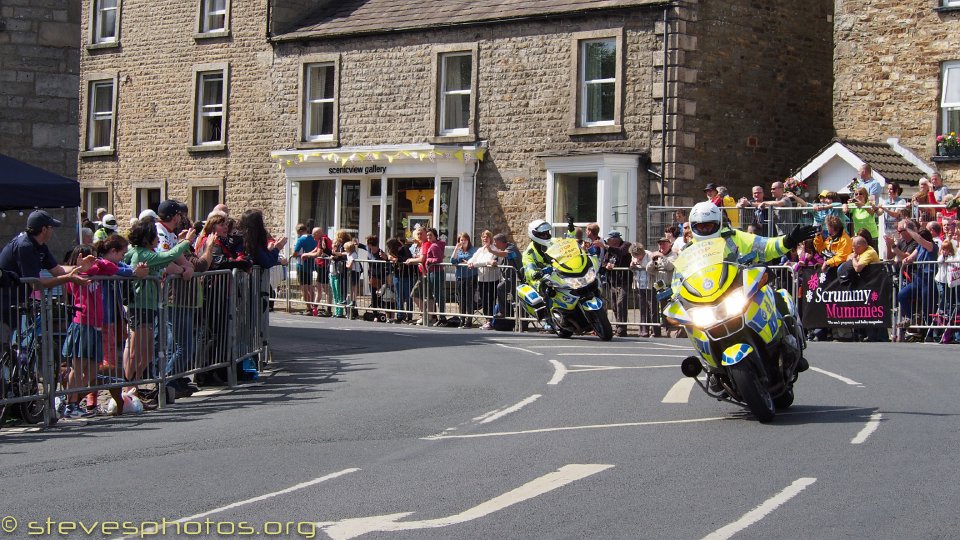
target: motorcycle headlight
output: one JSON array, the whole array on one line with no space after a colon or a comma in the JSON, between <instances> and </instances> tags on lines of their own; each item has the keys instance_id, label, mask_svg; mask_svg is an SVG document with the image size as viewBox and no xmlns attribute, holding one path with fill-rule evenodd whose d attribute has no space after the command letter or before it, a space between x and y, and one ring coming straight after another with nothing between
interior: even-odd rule
<instances>
[{"instance_id":1,"label":"motorcycle headlight","mask_svg":"<svg viewBox=\"0 0 960 540\"><path fill-rule=\"evenodd\" d=\"M742 290L737 290L730 293L724 301L723 305L725 317L728 318L742 314L748 303L748 299Z\"/></svg>"},{"instance_id":2,"label":"motorcycle headlight","mask_svg":"<svg viewBox=\"0 0 960 540\"><path fill-rule=\"evenodd\" d=\"M706 328L712 326L718 321L713 308L711 307L699 307L688 310L695 326L702 328Z\"/></svg>"},{"instance_id":3,"label":"motorcycle headlight","mask_svg":"<svg viewBox=\"0 0 960 540\"><path fill-rule=\"evenodd\" d=\"M579 289L588 285L596 280L597 273L595 269L591 268L581 277L564 277L564 282L566 286L572 289Z\"/></svg>"}]
</instances>

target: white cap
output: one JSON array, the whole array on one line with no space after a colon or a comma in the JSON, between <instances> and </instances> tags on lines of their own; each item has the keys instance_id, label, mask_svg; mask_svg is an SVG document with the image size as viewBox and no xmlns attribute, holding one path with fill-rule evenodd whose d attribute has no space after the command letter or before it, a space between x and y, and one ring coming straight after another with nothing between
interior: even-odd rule
<instances>
[{"instance_id":1,"label":"white cap","mask_svg":"<svg viewBox=\"0 0 960 540\"><path fill-rule=\"evenodd\" d=\"M151 209L146 209L141 212L138 219L143 220L149 218L156 220L159 220L159 216Z\"/></svg>"}]
</instances>

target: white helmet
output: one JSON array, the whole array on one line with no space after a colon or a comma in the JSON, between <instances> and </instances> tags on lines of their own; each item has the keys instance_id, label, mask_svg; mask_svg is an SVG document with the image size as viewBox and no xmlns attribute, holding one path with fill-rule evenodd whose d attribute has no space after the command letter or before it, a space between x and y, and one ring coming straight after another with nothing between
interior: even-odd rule
<instances>
[{"instance_id":1,"label":"white helmet","mask_svg":"<svg viewBox=\"0 0 960 540\"><path fill-rule=\"evenodd\" d=\"M692 234L695 240L705 240L719 237L722 223L722 216L721 211L713 202L705 201L697 204L692 208L689 219Z\"/></svg>"},{"instance_id":2,"label":"white helmet","mask_svg":"<svg viewBox=\"0 0 960 540\"><path fill-rule=\"evenodd\" d=\"M540 219L529 222L527 230L529 238L534 242L545 247L550 245L552 226L547 221Z\"/></svg>"}]
</instances>

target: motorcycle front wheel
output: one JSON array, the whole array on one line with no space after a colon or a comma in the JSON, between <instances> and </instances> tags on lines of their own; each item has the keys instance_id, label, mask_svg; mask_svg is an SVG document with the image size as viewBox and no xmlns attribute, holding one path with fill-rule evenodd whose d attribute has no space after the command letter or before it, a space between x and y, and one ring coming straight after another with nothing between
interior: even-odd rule
<instances>
[{"instance_id":1,"label":"motorcycle front wheel","mask_svg":"<svg viewBox=\"0 0 960 540\"><path fill-rule=\"evenodd\" d=\"M610 341L613 337L613 333L612 326L609 320L606 310L601 310L596 312L591 312L587 317L598 338L602 341Z\"/></svg>"},{"instance_id":2,"label":"motorcycle front wheel","mask_svg":"<svg viewBox=\"0 0 960 540\"><path fill-rule=\"evenodd\" d=\"M729 366L728 371L736 387L737 392L760 423L768 423L774 419L776 410L774 402L767 388L762 384L753 367L752 363L753 359L748 357L736 364Z\"/></svg>"}]
</instances>

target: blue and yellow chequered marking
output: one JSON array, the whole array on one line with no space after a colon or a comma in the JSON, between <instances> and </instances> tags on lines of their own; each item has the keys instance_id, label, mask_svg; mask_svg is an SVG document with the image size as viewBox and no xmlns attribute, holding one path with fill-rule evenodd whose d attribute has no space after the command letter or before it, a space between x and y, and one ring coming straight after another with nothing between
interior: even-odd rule
<instances>
[{"instance_id":1,"label":"blue and yellow chequered marking","mask_svg":"<svg viewBox=\"0 0 960 540\"><path fill-rule=\"evenodd\" d=\"M735 365L741 361L754 351L753 347L747 344L735 344L726 348L723 353L722 364L725 366Z\"/></svg>"},{"instance_id":2,"label":"blue and yellow chequered marking","mask_svg":"<svg viewBox=\"0 0 960 540\"><path fill-rule=\"evenodd\" d=\"M703 359L712 367L719 367L712 356L710 348L708 336L703 330L695 327L689 327L688 330L690 338Z\"/></svg>"},{"instance_id":3,"label":"blue and yellow chequered marking","mask_svg":"<svg viewBox=\"0 0 960 540\"><path fill-rule=\"evenodd\" d=\"M771 287L766 287L760 295L753 298L763 298L760 302L752 301L747 308L745 315L747 325L758 334L765 343L771 343L779 330L780 320L776 312L776 306Z\"/></svg>"},{"instance_id":4,"label":"blue and yellow chequered marking","mask_svg":"<svg viewBox=\"0 0 960 540\"><path fill-rule=\"evenodd\" d=\"M603 309L603 304L601 298L594 297L582 302L581 304L586 310L591 311L598 311Z\"/></svg>"}]
</instances>

